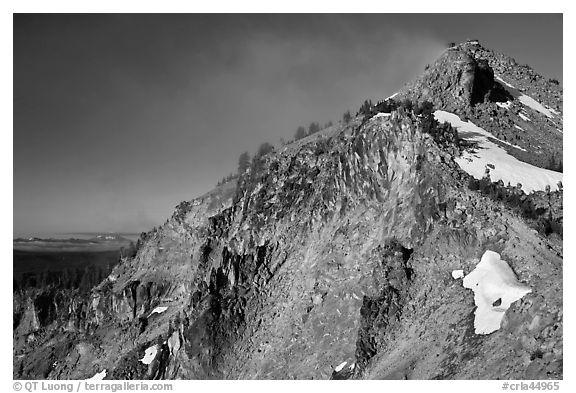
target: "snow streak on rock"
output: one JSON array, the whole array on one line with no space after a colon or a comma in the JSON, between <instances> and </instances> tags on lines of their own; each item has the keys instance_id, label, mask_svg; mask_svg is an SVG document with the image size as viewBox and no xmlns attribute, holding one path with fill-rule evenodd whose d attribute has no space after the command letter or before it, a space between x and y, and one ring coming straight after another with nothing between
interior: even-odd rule
<instances>
[{"instance_id":1,"label":"snow streak on rock","mask_svg":"<svg viewBox=\"0 0 576 393\"><path fill-rule=\"evenodd\" d=\"M552 108L551 108L547 106L546 108L552 113L556 115L560 115L560 112L557 111Z\"/></svg>"},{"instance_id":2,"label":"snow streak on rock","mask_svg":"<svg viewBox=\"0 0 576 393\"><path fill-rule=\"evenodd\" d=\"M513 97L517 99L523 104L541 113L550 118L554 116L551 111L540 103L531 97L523 94L512 85L506 82L502 79L500 77L496 77L496 79L504 84L506 89Z\"/></svg>"},{"instance_id":3,"label":"snow streak on rock","mask_svg":"<svg viewBox=\"0 0 576 393\"><path fill-rule=\"evenodd\" d=\"M548 117L553 117L552 113L546 108L541 104L532 98L526 95L522 94L518 98L523 104L547 116Z\"/></svg>"},{"instance_id":4,"label":"snow streak on rock","mask_svg":"<svg viewBox=\"0 0 576 393\"><path fill-rule=\"evenodd\" d=\"M529 193L534 191L545 190L547 185L553 190L558 190L558 182L562 181L562 173L540 168L521 161L507 153L505 149L491 141L494 140L499 141L493 135L469 121L462 121L457 115L443 111L437 111L433 114L439 122L448 122L459 131L460 137L477 144L477 148L464 152L461 157L457 157L456 161L462 169L478 180L485 176L487 165L490 169L490 177L493 182L501 180L506 184L516 185L520 183L524 192Z\"/></svg>"},{"instance_id":5,"label":"snow streak on rock","mask_svg":"<svg viewBox=\"0 0 576 393\"><path fill-rule=\"evenodd\" d=\"M156 313L160 314L164 312L169 308L165 306L158 306L160 307L156 307L149 315L150 316Z\"/></svg>"},{"instance_id":6,"label":"snow streak on rock","mask_svg":"<svg viewBox=\"0 0 576 393\"><path fill-rule=\"evenodd\" d=\"M476 334L489 334L497 330L501 327L501 323L506 311L512 303L518 300L531 291L529 287L519 282L514 273L507 263L501 259L499 254L493 251L487 250L474 270L463 279L463 286L474 291L474 298L476 306L474 326Z\"/></svg>"},{"instance_id":7,"label":"snow streak on rock","mask_svg":"<svg viewBox=\"0 0 576 393\"><path fill-rule=\"evenodd\" d=\"M507 87L511 89L515 89L515 87L509 83L505 81L501 78L499 76L495 76L495 80L496 79L500 82L502 83Z\"/></svg>"},{"instance_id":8,"label":"snow streak on rock","mask_svg":"<svg viewBox=\"0 0 576 393\"><path fill-rule=\"evenodd\" d=\"M518 112L518 115L522 120L527 121L531 121L531 119L527 117L524 113L520 112L519 114Z\"/></svg>"},{"instance_id":9,"label":"snow streak on rock","mask_svg":"<svg viewBox=\"0 0 576 393\"><path fill-rule=\"evenodd\" d=\"M512 104L512 102L510 101L508 101L504 103L498 102L496 102L496 105L502 108L509 109Z\"/></svg>"}]
</instances>

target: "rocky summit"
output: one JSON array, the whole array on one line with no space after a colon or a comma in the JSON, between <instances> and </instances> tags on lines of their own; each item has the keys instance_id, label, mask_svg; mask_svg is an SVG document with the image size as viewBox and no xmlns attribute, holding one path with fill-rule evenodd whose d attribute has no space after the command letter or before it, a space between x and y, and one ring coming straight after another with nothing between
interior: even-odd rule
<instances>
[{"instance_id":1,"label":"rocky summit","mask_svg":"<svg viewBox=\"0 0 576 393\"><path fill-rule=\"evenodd\" d=\"M513 58L482 47L475 39L450 48L416 80L408 84L396 94L395 99L427 100L432 102L436 108L457 114L462 118L469 119L491 133L508 151L511 155L533 165L544 167L549 166L551 157L562 158L563 112L562 88L556 80L544 78L527 65L518 65Z\"/></svg>"},{"instance_id":2,"label":"rocky summit","mask_svg":"<svg viewBox=\"0 0 576 393\"><path fill-rule=\"evenodd\" d=\"M476 40L451 47L418 78L389 99L363 108L356 116L255 159L248 170L201 197L180 204L166 223L141 236L135 256L123 258L103 281L84 294L74 289L21 290L14 298L14 379L525 379L558 379L563 377L562 240L562 169L550 166L549 157L562 158L562 87L510 58L482 47Z\"/></svg>"}]
</instances>

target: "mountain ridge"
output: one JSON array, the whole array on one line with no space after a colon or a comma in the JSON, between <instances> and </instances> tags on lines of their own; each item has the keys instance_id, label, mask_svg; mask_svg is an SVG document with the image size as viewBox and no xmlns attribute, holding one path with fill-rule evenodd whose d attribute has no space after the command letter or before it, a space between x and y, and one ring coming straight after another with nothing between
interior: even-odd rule
<instances>
[{"instance_id":1,"label":"mountain ridge","mask_svg":"<svg viewBox=\"0 0 576 393\"><path fill-rule=\"evenodd\" d=\"M454 112L481 124L486 107L508 102L512 96L493 75L509 75L482 59L484 48L469 54L470 42L457 46L394 97L398 102L408 100L414 104L380 103L353 118L256 159L235 185L229 182L200 197L180 204L165 224L142 237L135 258L125 258L87 297L72 293L54 300L52 320L37 323L38 306L29 300L20 323L15 328L15 378L81 379L96 376L115 379L294 379L447 379L546 379L562 377L562 239L555 234L540 234L505 198L497 199L470 187L475 179L455 160L471 147L449 138L455 128L439 124L425 102L436 98L435 109ZM472 271L487 250L500 254L531 292L510 306L500 329L486 336L474 333L475 306L472 292L451 276L454 270ZM540 190L530 195L479 179L525 202L553 192ZM441 82L429 78L440 68L454 67ZM435 95L425 91L424 84L442 92ZM557 138L551 136L550 149L558 149ZM562 106L544 102L561 114Z\"/></svg>"}]
</instances>

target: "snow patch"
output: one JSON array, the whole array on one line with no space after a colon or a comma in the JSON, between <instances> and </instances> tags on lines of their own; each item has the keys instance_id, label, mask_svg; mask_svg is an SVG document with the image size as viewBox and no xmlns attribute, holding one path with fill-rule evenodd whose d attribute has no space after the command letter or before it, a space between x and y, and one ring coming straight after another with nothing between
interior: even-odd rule
<instances>
[{"instance_id":1,"label":"snow patch","mask_svg":"<svg viewBox=\"0 0 576 393\"><path fill-rule=\"evenodd\" d=\"M533 98L523 94L517 98L521 101L520 102L529 107L541 113L550 118L553 117L552 113L545 107L537 101L533 99Z\"/></svg>"},{"instance_id":2,"label":"snow patch","mask_svg":"<svg viewBox=\"0 0 576 393\"><path fill-rule=\"evenodd\" d=\"M507 263L501 259L499 254L493 251L487 250L482 257L481 261L477 265L474 270L463 279L463 287L470 289L474 291L474 300L476 305L474 326L476 334L489 334L497 330L501 327L501 323L506 311L512 303L518 300L531 291L529 287L519 282L514 273Z\"/></svg>"},{"instance_id":3,"label":"snow patch","mask_svg":"<svg viewBox=\"0 0 576 393\"><path fill-rule=\"evenodd\" d=\"M107 373L106 369L104 369L104 370L98 373L97 373L93 376L87 379L90 380L102 380L106 377Z\"/></svg>"},{"instance_id":4,"label":"snow patch","mask_svg":"<svg viewBox=\"0 0 576 393\"><path fill-rule=\"evenodd\" d=\"M496 105L502 108L506 109L510 109L512 102L510 101L508 101L504 103L498 102L496 102Z\"/></svg>"},{"instance_id":5,"label":"snow patch","mask_svg":"<svg viewBox=\"0 0 576 393\"><path fill-rule=\"evenodd\" d=\"M514 127L522 131L524 131L524 129L517 125L514 125Z\"/></svg>"},{"instance_id":6,"label":"snow patch","mask_svg":"<svg viewBox=\"0 0 576 393\"><path fill-rule=\"evenodd\" d=\"M343 362L334 369L334 371L338 372L342 370L347 363L347 361L345 361Z\"/></svg>"},{"instance_id":7,"label":"snow patch","mask_svg":"<svg viewBox=\"0 0 576 393\"><path fill-rule=\"evenodd\" d=\"M156 313L160 314L164 312L169 308L165 306L160 306L155 308L154 308L152 312L148 315L150 316Z\"/></svg>"},{"instance_id":8,"label":"snow patch","mask_svg":"<svg viewBox=\"0 0 576 393\"><path fill-rule=\"evenodd\" d=\"M462 169L477 179L485 177L486 167L490 164L495 167L490 170L490 177L493 182L501 181L515 185L521 182L523 191L527 193L539 190L545 190L546 186L550 186L551 190L558 190L558 181L562 181L562 173L557 172L537 167L521 161L507 153L505 149L490 140L493 139L508 144L504 141L500 141L487 131L468 121L462 121L457 115L443 111L435 111L434 116L440 122L447 122L457 129L461 137L476 143L478 148L473 151L465 151L455 160ZM517 148L522 148L512 145Z\"/></svg>"},{"instance_id":9,"label":"snow patch","mask_svg":"<svg viewBox=\"0 0 576 393\"><path fill-rule=\"evenodd\" d=\"M453 269L452 274L453 279L458 279L464 277L464 271L462 270L454 270Z\"/></svg>"},{"instance_id":10,"label":"snow patch","mask_svg":"<svg viewBox=\"0 0 576 393\"><path fill-rule=\"evenodd\" d=\"M380 112L378 113L371 118L373 119L381 117L387 117L391 116L391 113L388 113Z\"/></svg>"},{"instance_id":11,"label":"snow patch","mask_svg":"<svg viewBox=\"0 0 576 393\"><path fill-rule=\"evenodd\" d=\"M385 99L387 100L391 99L393 98L399 94L397 91L396 93L395 93L390 96Z\"/></svg>"},{"instance_id":12,"label":"snow patch","mask_svg":"<svg viewBox=\"0 0 576 393\"><path fill-rule=\"evenodd\" d=\"M158 347L159 346L155 345L146 349L144 357L139 361L143 363L144 364L149 365L154 359L155 358L158 351Z\"/></svg>"}]
</instances>

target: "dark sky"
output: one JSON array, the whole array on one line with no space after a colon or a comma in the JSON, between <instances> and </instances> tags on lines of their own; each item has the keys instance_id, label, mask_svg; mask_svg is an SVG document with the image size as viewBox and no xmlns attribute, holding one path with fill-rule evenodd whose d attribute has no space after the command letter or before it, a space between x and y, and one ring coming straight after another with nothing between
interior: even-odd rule
<instances>
[{"instance_id":1,"label":"dark sky","mask_svg":"<svg viewBox=\"0 0 576 393\"><path fill-rule=\"evenodd\" d=\"M386 98L419 73L441 53L447 42L476 38L486 47L509 54L522 64L527 63L544 76L562 80L562 15L441 15L417 15L121 15L14 15L14 232L16 236L83 231L142 231L164 222L179 201L189 200L211 189L219 179L237 168L237 158L244 150L253 153L264 140L278 145L279 138L290 139L298 125L339 120L346 109L356 110L364 99Z\"/></svg>"}]
</instances>

